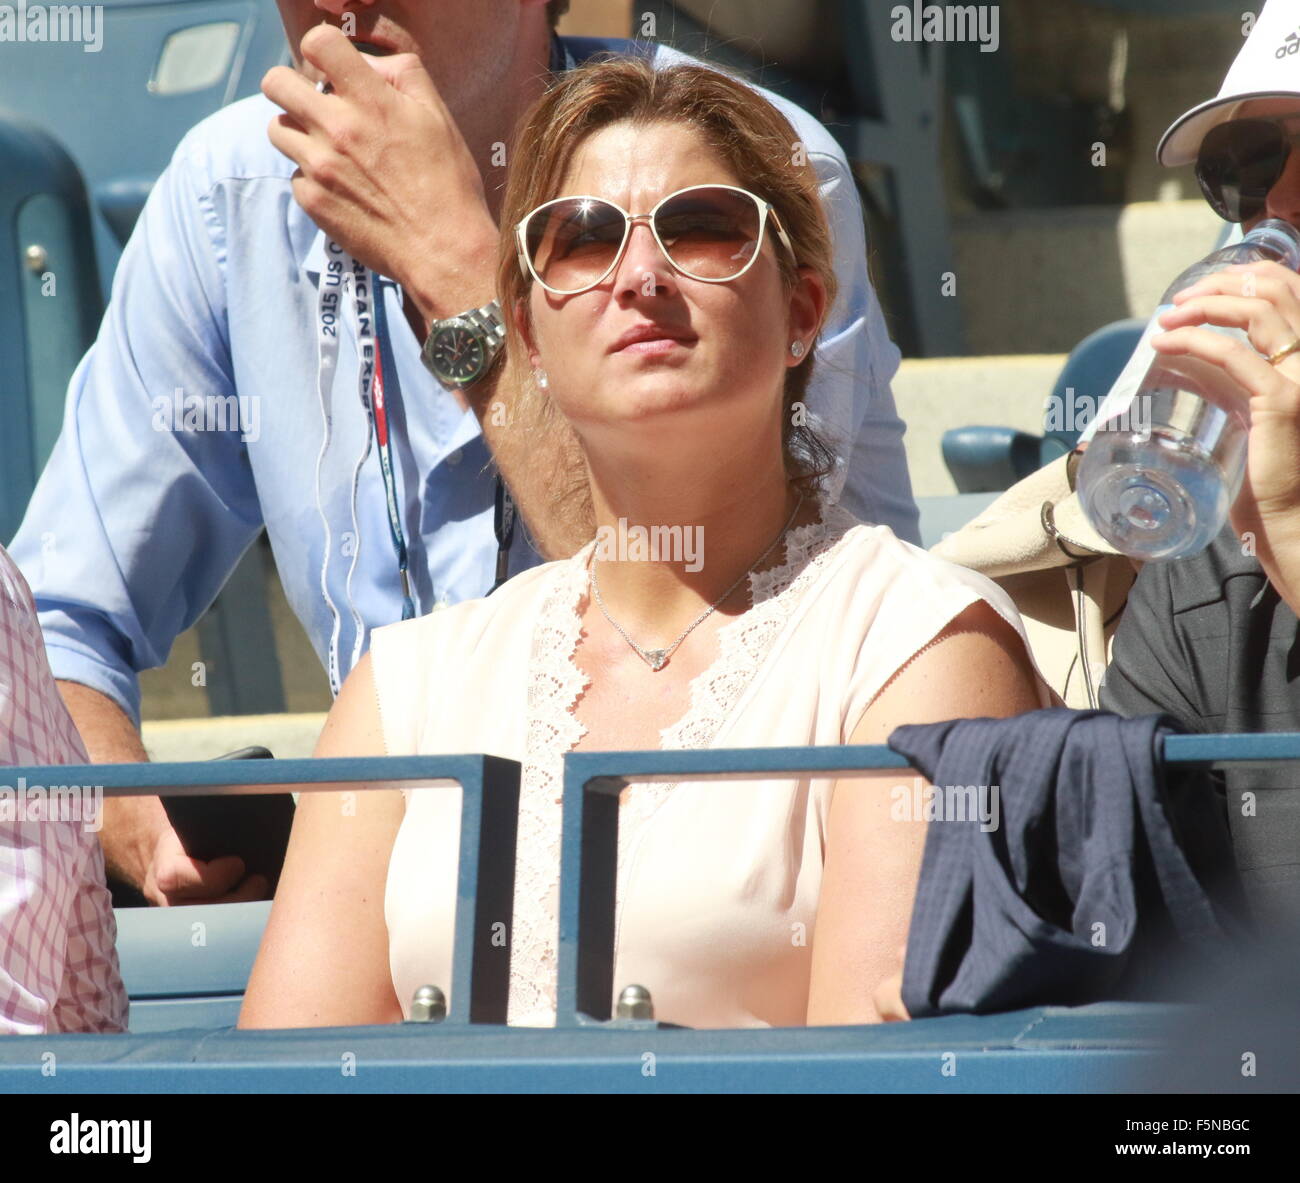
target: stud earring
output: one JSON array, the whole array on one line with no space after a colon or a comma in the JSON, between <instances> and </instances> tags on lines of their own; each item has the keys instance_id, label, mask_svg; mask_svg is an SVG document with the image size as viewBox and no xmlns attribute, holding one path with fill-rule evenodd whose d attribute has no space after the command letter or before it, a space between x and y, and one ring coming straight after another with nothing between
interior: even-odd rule
<instances>
[{"instance_id":1,"label":"stud earring","mask_svg":"<svg viewBox=\"0 0 1300 1183\"><path fill-rule=\"evenodd\" d=\"M800 359L804 356L806 349L804 344L801 340L797 340L791 345L790 350L792 354L796 359Z\"/></svg>"},{"instance_id":2,"label":"stud earring","mask_svg":"<svg viewBox=\"0 0 1300 1183\"><path fill-rule=\"evenodd\" d=\"M543 390L548 389L549 385L549 380L546 371L542 369L535 371L537 384Z\"/></svg>"}]
</instances>

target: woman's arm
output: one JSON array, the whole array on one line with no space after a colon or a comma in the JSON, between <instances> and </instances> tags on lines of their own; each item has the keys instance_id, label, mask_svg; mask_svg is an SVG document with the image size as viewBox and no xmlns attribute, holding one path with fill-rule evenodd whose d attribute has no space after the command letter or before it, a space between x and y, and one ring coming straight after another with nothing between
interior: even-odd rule
<instances>
[{"instance_id":1,"label":"woman's arm","mask_svg":"<svg viewBox=\"0 0 1300 1183\"><path fill-rule=\"evenodd\" d=\"M902 973L912 909L920 873L926 830L924 820L894 820L891 814L894 786L907 785L909 800L917 800L912 785L926 786L914 773L884 772L835 783L829 814L824 871L814 936L807 1022L811 1025L856 1024L908 1017L901 1001ZM1007 717L1039 707L1036 676L1017 632L983 600L963 611L923 650L896 674L871 704L849 740L854 744L883 744L896 726L966 717Z\"/></svg>"},{"instance_id":2,"label":"woman's arm","mask_svg":"<svg viewBox=\"0 0 1300 1183\"><path fill-rule=\"evenodd\" d=\"M392 987L384 906L386 876L393 844L404 815L404 802L398 790L362 790L351 793L304 793L300 797L282 876L240 1013L239 1027L303 1027L378 1024L401 1021L402 1012ZM318 757L386 755L369 655L351 673L329 715L314 754Z\"/></svg>"}]
</instances>

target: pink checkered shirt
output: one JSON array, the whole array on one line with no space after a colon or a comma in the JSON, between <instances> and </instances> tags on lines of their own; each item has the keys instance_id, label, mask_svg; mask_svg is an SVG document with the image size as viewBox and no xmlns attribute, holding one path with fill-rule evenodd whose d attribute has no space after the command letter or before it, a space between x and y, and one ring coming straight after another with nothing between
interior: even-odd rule
<instances>
[{"instance_id":1,"label":"pink checkered shirt","mask_svg":"<svg viewBox=\"0 0 1300 1183\"><path fill-rule=\"evenodd\" d=\"M115 951L116 927L105 879L103 855L96 834L80 820L42 817L38 808L23 807L22 786L7 781L0 767L0 1033L111 1032L125 1030L128 1006ZM28 585L4 549L0 547L0 765L58 765L88 763L80 737L55 687Z\"/></svg>"}]
</instances>

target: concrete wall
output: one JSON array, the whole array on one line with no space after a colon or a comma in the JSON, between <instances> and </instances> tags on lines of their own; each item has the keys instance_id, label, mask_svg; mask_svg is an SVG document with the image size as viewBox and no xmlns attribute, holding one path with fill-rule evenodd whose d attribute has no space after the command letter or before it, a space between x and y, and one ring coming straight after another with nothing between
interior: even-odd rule
<instances>
[{"instance_id":1,"label":"concrete wall","mask_svg":"<svg viewBox=\"0 0 1300 1183\"><path fill-rule=\"evenodd\" d=\"M904 361L892 385L899 413L908 426L905 442L914 493L919 497L946 495L957 492L941 457L941 440L945 430L972 425L1006 426L1038 435L1042 432L1045 403L1064 364L1065 355L1028 355L1011 357L987 357L964 359L924 359Z\"/></svg>"},{"instance_id":2,"label":"concrete wall","mask_svg":"<svg viewBox=\"0 0 1300 1183\"><path fill-rule=\"evenodd\" d=\"M279 759L311 757L326 715L314 713L182 719L148 722L143 725L143 740L153 762L178 762L208 760L248 746L260 745L269 749Z\"/></svg>"},{"instance_id":3,"label":"concrete wall","mask_svg":"<svg viewBox=\"0 0 1300 1183\"><path fill-rule=\"evenodd\" d=\"M1091 331L1120 318L1149 316L1168 285L1184 268L1214 248L1226 227L1203 200L1137 204L1124 207L1090 206L1057 209L980 212L959 217L953 224L957 287L970 354L1067 352Z\"/></svg>"}]
</instances>

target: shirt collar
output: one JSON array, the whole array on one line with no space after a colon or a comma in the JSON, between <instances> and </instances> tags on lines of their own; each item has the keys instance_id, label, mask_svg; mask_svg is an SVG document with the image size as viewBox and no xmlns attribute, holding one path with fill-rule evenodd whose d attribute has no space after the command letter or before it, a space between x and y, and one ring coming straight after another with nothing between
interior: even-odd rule
<instances>
[{"instance_id":1,"label":"shirt collar","mask_svg":"<svg viewBox=\"0 0 1300 1183\"><path fill-rule=\"evenodd\" d=\"M558 74L576 68L577 63L566 40L552 33L551 48L551 59L550 68L552 74Z\"/></svg>"}]
</instances>

